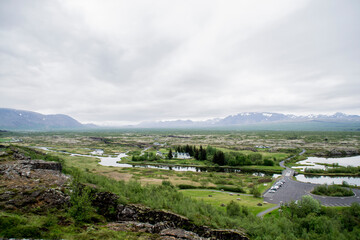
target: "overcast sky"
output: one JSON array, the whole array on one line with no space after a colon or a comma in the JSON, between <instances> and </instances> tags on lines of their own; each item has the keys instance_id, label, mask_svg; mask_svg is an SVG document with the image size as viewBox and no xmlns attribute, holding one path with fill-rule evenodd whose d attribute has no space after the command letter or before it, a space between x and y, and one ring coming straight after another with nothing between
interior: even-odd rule
<instances>
[{"instance_id":1,"label":"overcast sky","mask_svg":"<svg viewBox=\"0 0 360 240\"><path fill-rule=\"evenodd\" d=\"M153 120L191 119L196 120L220 117L247 111L261 111L300 114L344 112L350 114L360 114L360 0L266 0L260 1L163 0L93 1L89 0L37 1L0 0L0 107L28 110L48 114L60 113L67 114L84 123L91 122L105 125L134 123Z\"/></svg>"}]
</instances>

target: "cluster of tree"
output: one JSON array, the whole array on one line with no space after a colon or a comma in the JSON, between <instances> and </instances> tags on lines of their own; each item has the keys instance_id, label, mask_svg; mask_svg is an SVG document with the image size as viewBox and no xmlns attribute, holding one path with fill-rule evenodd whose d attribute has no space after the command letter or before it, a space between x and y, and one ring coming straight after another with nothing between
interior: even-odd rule
<instances>
[{"instance_id":1,"label":"cluster of tree","mask_svg":"<svg viewBox=\"0 0 360 240\"><path fill-rule=\"evenodd\" d=\"M242 153L236 152L228 152L230 153L225 153L225 164L231 166L236 166L253 165L257 165L274 166L275 164L276 158L267 157L263 157L260 153L251 153L247 155Z\"/></svg>"},{"instance_id":2,"label":"cluster of tree","mask_svg":"<svg viewBox=\"0 0 360 240\"><path fill-rule=\"evenodd\" d=\"M297 226L293 230L292 234L302 239L358 239L358 234L360 231L359 216L360 218L360 205L357 203L353 203L350 207L339 210L336 210L332 208L326 208L322 206L319 201L308 195L304 195L300 201L289 203L287 207L283 208L283 216L293 222L293 226ZM357 238L353 237L357 235Z\"/></svg>"},{"instance_id":3,"label":"cluster of tree","mask_svg":"<svg viewBox=\"0 0 360 240\"><path fill-rule=\"evenodd\" d=\"M162 159L157 155L152 152L144 152L143 154L138 156L134 155L132 157L132 161L153 161Z\"/></svg>"},{"instance_id":4,"label":"cluster of tree","mask_svg":"<svg viewBox=\"0 0 360 240\"><path fill-rule=\"evenodd\" d=\"M187 145L185 146L176 146L174 151L180 152L184 152L188 153L197 160L205 160L213 162L213 163L221 166L224 165L233 166L256 165L274 166L276 160L275 158L271 159L270 157L265 158L259 153L252 153L247 155L242 153L236 152L224 152L214 147L208 146L205 148L201 146L199 148L196 146Z\"/></svg>"},{"instance_id":5,"label":"cluster of tree","mask_svg":"<svg viewBox=\"0 0 360 240\"><path fill-rule=\"evenodd\" d=\"M189 153L190 156L195 158L197 160L202 160L200 161L207 160L207 150L200 145L199 149L197 146L193 145L188 145L184 146L178 145L180 146L175 146L175 151L178 152Z\"/></svg>"}]
</instances>

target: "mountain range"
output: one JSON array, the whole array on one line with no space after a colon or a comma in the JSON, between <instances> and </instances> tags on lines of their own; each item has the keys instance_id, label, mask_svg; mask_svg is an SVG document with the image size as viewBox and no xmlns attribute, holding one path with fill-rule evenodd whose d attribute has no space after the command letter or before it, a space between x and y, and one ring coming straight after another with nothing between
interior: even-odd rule
<instances>
[{"instance_id":1,"label":"mountain range","mask_svg":"<svg viewBox=\"0 0 360 240\"><path fill-rule=\"evenodd\" d=\"M46 130L75 129L79 129L87 127L87 125L82 124L68 115L60 114L50 115L46 115L35 112L5 108L0 108L0 129L5 130Z\"/></svg>"},{"instance_id":2,"label":"mountain range","mask_svg":"<svg viewBox=\"0 0 360 240\"><path fill-rule=\"evenodd\" d=\"M339 112L332 115L313 115L299 116L291 114L286 114L266 112L245 112L234 115L230 115L223 118L215 118L203 121L182 120L168 121L148 121L135 125L125 127L128 128L219 128L273 130L353 130L360 131L360 115L349 115ZM70 130L94 128L99 127L93 124L82 124L70 116L62 114L46 115L35 112L5 108L0 108L0 130Z\"/></svg>"},{"instance_id":3,"label":"mountain range","mask_svg":"<svg viewBox=\"0 0 360 240\"><path fill-rule=\"evenodd\" d=\"M299 116L291 114L286 114L266 112L246 112L235 115L231 115L224 118L216 118L203 121L180 120L170 121L165 121L143 122L137 125L137 127L151 128L184 127L232 127L248 125L274 123L301 123L308 122L331 123L360 123L360 116L356 115L349 115L339 112L332 115L321 115L323 114L315 115L314 114L303 116Z\"/></svg>"}]
</instances>

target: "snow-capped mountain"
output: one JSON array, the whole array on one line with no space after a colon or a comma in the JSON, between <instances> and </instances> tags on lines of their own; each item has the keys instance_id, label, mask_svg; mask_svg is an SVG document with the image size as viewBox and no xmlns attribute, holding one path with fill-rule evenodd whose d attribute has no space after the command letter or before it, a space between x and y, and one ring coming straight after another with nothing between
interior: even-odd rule
<instances>
[{"instance_id":1,"label":"snow-capped mountain","mask_svg":"<svg viewBox=\"0 0 360 240\"><path fill-rule=\"evenodd\" d=\"M304 116L298 116L290 114L273 113L265 112L258 113L256 112L248 112L242 113L236 115L232 115L225 118L218 123L222 125L241 124L263 123L266 122L281 122L304 121L333 121L356 122L360 122L360 116L356 115L349 115L342 113L336 113L332 115L327 115L317 114L319 115L312 114Z\"/></svg>"},{"instance_id":2,"label":"snow-capped mountain","mask_svg":"<svg viewBox=\"0 0 360 240\"><path fill-rule=\"evenodd\" d=\"M246 112L244 113L240 113L236 115L231 115L226 117L220 121L219 120L218 124L223 125L231 125L246 124L259 123L264 122L268 122L283 121L291 118L287 115L276 113L262 112L264 113L250 112Z\"/></svg>"},{"instance_id":3,"label":"snow-capped mountain","mask_svg":"<svg viewBox=\"0 0 360 240\"><path fill-rule=\"evenodd\" d=\"M158 128L175 127L209 127L232 126L236 126L254 124L269 123L302 122L309 122L313 121L320 122L343 122L345 123L356 122L360 123L360 116L356 115L349 115L342 113L336 113L332 115L312 114L304 116L299 116L291 114L286 114L266 112L245 112L234 115L231 115L224 118L219 118L211 119L204 121L179 120L173 121L144 122L136 126L139 127L154 127Z\"/></svg>"}]
</instances>

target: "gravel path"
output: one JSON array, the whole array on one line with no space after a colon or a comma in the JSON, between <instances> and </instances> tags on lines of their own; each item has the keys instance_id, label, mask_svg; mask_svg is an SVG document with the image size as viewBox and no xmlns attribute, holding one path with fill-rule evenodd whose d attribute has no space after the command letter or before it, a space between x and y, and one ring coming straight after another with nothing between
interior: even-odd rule
<instances>
[{"instance_id":1,"label":"gravel path","mask_svg":"<svg viewBox=\"0 0 360 240\"><path fill-rule=\"evenodd\" d=\"M277 205L273 207L268 209L266 209L266 210L261 212L257 214L258 217L262 217L266 214L276 209L280 208L280 204Z\"/></svg>"}]
</instances>

